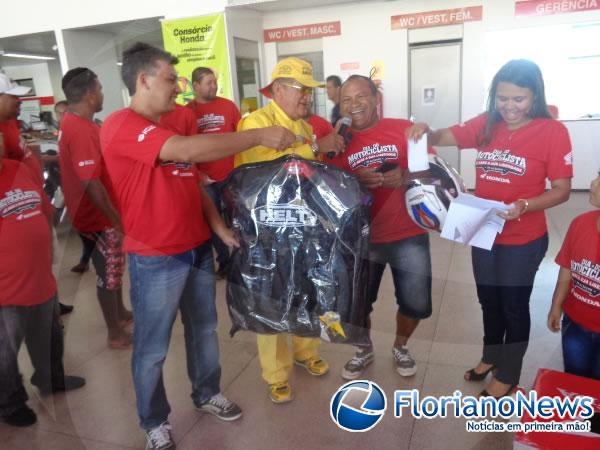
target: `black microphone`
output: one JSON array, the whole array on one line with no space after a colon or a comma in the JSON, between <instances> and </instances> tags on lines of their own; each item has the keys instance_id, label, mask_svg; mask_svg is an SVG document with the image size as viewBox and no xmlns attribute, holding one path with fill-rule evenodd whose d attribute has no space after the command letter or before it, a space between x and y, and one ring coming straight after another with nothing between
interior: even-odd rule
<instances>
[{"instance_id":1,"label":"black microphone","mask_svg":"<svg viewBox=\"0 0 600 450\"><path fill-rule=\"evenodd\" d=\"M337 132L339 135L343 137L346 147L352 139L352 134L350 130L352 123L352 118L349 116L345 116L339 119L340 126ZM336 153L332 151L327 153L327 157L332 160L336 155Z\"/></svg>"}]
</instances>

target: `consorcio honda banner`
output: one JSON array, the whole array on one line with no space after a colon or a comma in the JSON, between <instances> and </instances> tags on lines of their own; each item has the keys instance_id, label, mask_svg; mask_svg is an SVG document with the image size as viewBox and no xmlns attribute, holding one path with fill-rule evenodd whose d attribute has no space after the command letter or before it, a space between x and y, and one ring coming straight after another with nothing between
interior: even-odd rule
<instances>
[{"instance_id":1,"label":"consorcio honda banner","mask_svg":"<svg viewBox=\"0 0 600 450\"><path fill-rule=\"evenodd\" d=\"M214 15L172 20L162 20L162 29L164 48L179 59L176 69L178 73L182 94L177 98L178 103L185 104L194 99L191 79L192 71L197 67L203 66L211 68L217 76L218 86L217 96L233 99L231 89L229 60L226 36L226 31L224 13Z\"/></svg>"}]
</instances>

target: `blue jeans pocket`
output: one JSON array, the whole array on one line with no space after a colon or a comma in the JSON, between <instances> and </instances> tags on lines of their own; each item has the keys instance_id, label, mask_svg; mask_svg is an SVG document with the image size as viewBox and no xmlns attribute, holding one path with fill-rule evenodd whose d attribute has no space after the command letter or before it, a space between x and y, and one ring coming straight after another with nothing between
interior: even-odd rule
<instances>
[{"instance_id":1,"label":"blue jeans pocket","mask_svg":"<svg viewBox=\"0 0 600 450\"><path fill-rule=\"evenodd\" d=\"M169 266L173 256L149 256L133 255L134 263L145 270L156 270L163 269Z\"/></svg>"}]
</instances>

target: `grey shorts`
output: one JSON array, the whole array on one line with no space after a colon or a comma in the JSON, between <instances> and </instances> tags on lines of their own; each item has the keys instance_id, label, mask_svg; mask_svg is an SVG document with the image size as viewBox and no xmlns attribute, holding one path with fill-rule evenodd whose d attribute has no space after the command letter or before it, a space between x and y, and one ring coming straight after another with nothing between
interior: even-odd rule
<instances>
[{"instance_id":1,"label":"grey shorts","mask_svg":"<svg viewBox=\"0 0 600 450\"><path fill-rule=\"evenodd\" d=\"M395 291L396 301L400 312L405 316L412 319L423 319L432 315L432 299L431 294L432 284L430 248L428 234L424 234L393 242L378 244L371 244L369 252L369 314L373 309L373 305L376 300L382 277L387 263L391 267Z\"/></svg>"}]
</instances>

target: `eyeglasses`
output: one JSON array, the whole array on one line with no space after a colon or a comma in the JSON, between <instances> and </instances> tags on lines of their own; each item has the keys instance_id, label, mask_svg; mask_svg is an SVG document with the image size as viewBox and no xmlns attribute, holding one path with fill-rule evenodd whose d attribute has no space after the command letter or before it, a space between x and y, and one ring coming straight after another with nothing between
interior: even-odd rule
<instances>
[{"instance_id":1,"label":"eyeglasses","mask_svg":"<svg viewBox=\"0 0 600 450\"><path fill-rule=\"evenodd\" d=\"M281 83L283 85L287 87L290 87L300 91L301 95L312 95L313 91L312 87L293 85L295 84Z\"/></svg>"}]
</instances>

